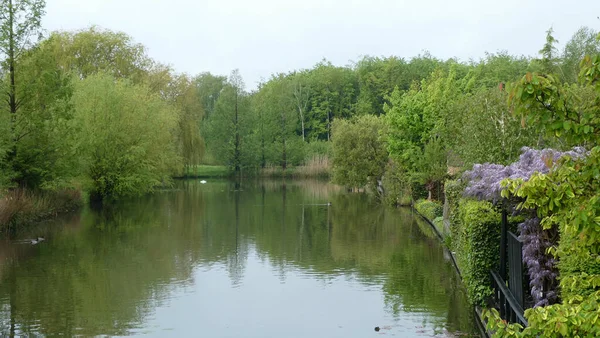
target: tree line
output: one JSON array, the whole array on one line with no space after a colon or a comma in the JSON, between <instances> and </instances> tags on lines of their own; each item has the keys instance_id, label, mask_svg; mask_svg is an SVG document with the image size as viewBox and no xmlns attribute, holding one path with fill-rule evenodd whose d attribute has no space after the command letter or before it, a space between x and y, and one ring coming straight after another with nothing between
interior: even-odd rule
<instances>
[{"instance_id":1,"label":"tree line","mask_svg":"<svg viewBox=\"0 0 600 338\"><path fill-rule=\"evenodd\" d=\"M238 70L227 76L202 73L194 76L179 73L149 57L145 48L126 34L94 27L76 31L62 31L40 36L45 4L44 0L2 0L0 12L0 50L3 56L0 78L0 89L5 99L0 102L0 188L51 189L76 186L86 189L96 199L115 198L147 192L201 163L226 165L234 172L253 172L273 165L285 169L307 163L316 156L334 156L331 144L346 128L336 127L336 121L346 120L353 124L365 115L384 120L390 136L386 141L386 149L402 161L403 170L416 173L413 179L434 187L438 172L422 173L432 167L421 161L443 161L446 157L435 154L448 145L462 145L447 155L472 164L483 158L509 160L513 158L511 149L535 139L535 135L522 130L509 114L503 114L496 103L505 99L497 85L513 80L529 69L560 66L562 76L568 79L576 76L579 56L598 46L590 29L584 28L577 32L562 54L551 50L547 66L528 57L510 55L505 52L490 54L480 61L461 62L454 59L442 60L425 53L409 59L394 57L364 57L348 66L336 66L324 60L309 69L274 75L248 91ZM358 157L370 158L370 149L360 150L364 142L359 142L355 150ZM355 175L359 181L339 182L358 186L373 173ZM499 148L493 135L505 143Z\"/></svg>"}]
</instances>

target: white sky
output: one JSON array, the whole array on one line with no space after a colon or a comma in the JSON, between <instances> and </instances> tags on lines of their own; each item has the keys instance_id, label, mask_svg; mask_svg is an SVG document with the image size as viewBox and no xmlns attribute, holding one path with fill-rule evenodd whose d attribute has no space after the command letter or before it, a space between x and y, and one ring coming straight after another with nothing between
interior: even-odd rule
<instances>
[{"instance_id":1,"label":"white sky","mask_svg":"<svg viewBox=\"0 0 600 338\"><path fill-rule=\"evenodd\" d=\"M262 78L266 79L273 73L309 68L325 57L336 65L346 65L363 55L412 57L426 50L438 58L457 57L462 60L479 59L486 51L493 52L505 50L512 54L535 55L544 43L545 31L552 25L559 41L564 44L579 27L587 26L600 31L600 0L495 0L295 0L54 0L47 0L47 13L42 24L47 31L82 29L94 25L113 30L126 32L149 49L149 55L160 62L173 66L176 71L196 74L207 70L215 74L228 75L232 69L239 68L249 90Z\"/></svg>"}]
</instances>

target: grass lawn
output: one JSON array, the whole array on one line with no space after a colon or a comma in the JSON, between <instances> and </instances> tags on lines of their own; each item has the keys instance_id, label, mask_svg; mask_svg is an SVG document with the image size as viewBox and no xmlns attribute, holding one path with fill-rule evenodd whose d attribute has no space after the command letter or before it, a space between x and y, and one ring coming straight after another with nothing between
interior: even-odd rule
<instances>
[{"instance_id":1,"label":"grass lawn","mask_svg":"<svg viewBox=\"0 0 600 338\"><path fill-rule=\"evenodd\" d=\"M193 167L189 168L187 173L188 177L203 177L201 178L210 177L226 177L232 174L226 166L204 165L198 165Z\"/></svg>"}]
</instances>

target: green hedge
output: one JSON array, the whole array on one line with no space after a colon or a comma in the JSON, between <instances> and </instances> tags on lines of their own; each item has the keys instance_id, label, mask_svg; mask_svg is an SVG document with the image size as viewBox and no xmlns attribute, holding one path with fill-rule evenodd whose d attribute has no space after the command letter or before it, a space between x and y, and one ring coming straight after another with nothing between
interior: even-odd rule
<instances>
[{"instance_id":1,"label":"green hedge","mask_svg":"<svg viewBox=\"0 0 600 338\"><path fill-rule=\"evenodd\" d=\"M490 270L497 269L499 262L499 248L501 215L490 202L486 202L462 199L459 203L458 209L461 227L458 232L458 236L455 242L455 248L458 264L460 268L470 301L475 304L485 305L485 300L492 294Z\"/></svg>"},{"instance_id":2,"label":"green hedge","mask_svg":"<svg viewBox=\"0 0 600 338\"><path fill-rule=\"evenodd\" d=\"M421 214L431 221L435 220L437 218L443 216L443 208L440 202L435 201L423 200L419 200L414 204L414 208Z\"/></svg>"},{"instance_id":3,"label":"green hedge","mask_svg":"<svg viewBox=\"0 0 600 338\"><path fill-rule=\"evenodd\" d=\"M447 219L450 225L451 249L455 251L460 247L460 237L461 224L459 208L459 202L461 199L465 188L465 184L458 180L447 180L444 185L445 201L448 206L444 218Z\"/></svg>"}]
</instances>

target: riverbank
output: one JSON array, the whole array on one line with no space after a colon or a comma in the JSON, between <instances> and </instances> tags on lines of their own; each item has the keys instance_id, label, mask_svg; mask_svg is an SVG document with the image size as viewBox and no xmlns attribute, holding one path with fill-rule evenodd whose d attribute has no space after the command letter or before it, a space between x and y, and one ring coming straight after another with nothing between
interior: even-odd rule
<instances>
[{"instance_id":1,"label":"riverbank","mask_svg":"<svg viewBox=\"0 0 600 338\"><path fill-rule=\"evenodd\" d=\"M81 190L75 189L64 189L56 191L43 191L35 192L24 189L16 189L14 190L0 192L0 233L4 233L29 224L53 218L61 214L76 210L83 205L83 199Z\"/></svg>"},{"instance_id":2,"label":"riverbank","mask_svg":"<svg viewBox=\"0 0 600 338\"><path fill-rule=\"evenodd\" d=\"M455 254L452 250L449 244L451 240L450 234L445 229L443 225L443 216L431 217L441 213L442 207L434 201L420 200L415 203L412 208L414 212L426 222L436 234L444 247L446 253L450 258L454 268L460 279L464 282L460 267ZM480 306L474 305L475 320L479 331L482 337L489 338L493 335L487 330L487 322L483 315L483 310ZM442 222L436 221L440 219Z\"/></svg>"},{"instance_id":3,"label":"riverbank","mask_svg":"<svg viewBox=\"0 0 600 338\"><path fill-rule=\"evenodd\" d=\"M289 167L284 170L280 167L270 166L254 171L245 171L241 173L245 177L256 177L277 178L281 178L285 177L290 178L322 178L326 179L331 177L331 171L329 163L309 163L308 165ZM186 170L185 174L174 178L223 178L234 177L235 175L227 166L211 165L197 165Z\"/></svg>"}]
</instances>

